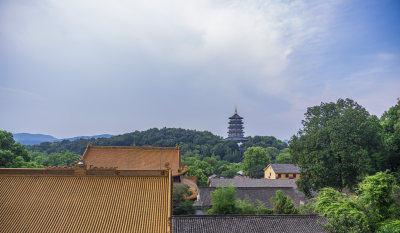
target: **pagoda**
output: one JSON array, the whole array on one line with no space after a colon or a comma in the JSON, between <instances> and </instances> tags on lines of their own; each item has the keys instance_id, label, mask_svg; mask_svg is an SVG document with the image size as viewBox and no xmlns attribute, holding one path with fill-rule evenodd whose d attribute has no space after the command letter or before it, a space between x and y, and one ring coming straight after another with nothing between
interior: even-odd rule
<instances>
[{"instance_id":1,"label":"pagoda","mask_svg":"<svg viewBox=\"0 0 400 233\"><path fill-rule=\"evenodd\" d=\"M248 141L248 139L244 138L244 134L243 129L244 129L243 124L243 117L240 117L237 112L237 106L235 106L235 112L233 116L229 117L228 137L225 139L230 140L234 140L238 142L236 143L242 143L246 141Z\"/></svg>"}]
</instances>

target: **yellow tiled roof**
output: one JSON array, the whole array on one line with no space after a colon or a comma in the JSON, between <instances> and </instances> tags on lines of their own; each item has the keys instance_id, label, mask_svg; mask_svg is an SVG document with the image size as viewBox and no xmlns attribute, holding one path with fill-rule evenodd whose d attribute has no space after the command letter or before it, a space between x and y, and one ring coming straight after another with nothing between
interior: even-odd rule
<instances>
[{"instance_id":1,"label":"yellow tiled roof","mask_svg":"<svg viewBox=\"0 0 400 233\"><path fill-rule=\"evenodd\" d=\"M94 169L72 174L70 169L0 169L0 232L158 232L170 232L171 202L171 177L168 170L160 171L122 171L102 169L98 170Z\"/></svg>"},{"instance_id":2,"label":"yellow tiled roof","mask_svg":"<svg viewBox=\"0 0 400 233\"><path fill-rule=\"evenodd\" d=\"M89 166L94 167L116 167L123 170L139 169L143 170L150 169L165 169L167 165L172 171L172 175L175 176L180 175L179 170L181 168L180 159L180 152L179 147L148 147L126 146L93 146L89 144L81 159Z\"/></svg>"}]
</instances>

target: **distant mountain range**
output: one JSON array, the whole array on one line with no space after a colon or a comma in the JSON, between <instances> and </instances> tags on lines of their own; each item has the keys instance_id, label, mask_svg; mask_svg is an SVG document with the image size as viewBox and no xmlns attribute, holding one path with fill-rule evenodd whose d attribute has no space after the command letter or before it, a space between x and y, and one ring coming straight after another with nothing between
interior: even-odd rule
<instances>
[{"instance_id":1,"label":"distant mountain range","mask_svg":"<svg viewBox=\"0 0 400 233\"><path fill-rule=\"evenodd\" d=\"M74 141L80 139L87 139L96 138L94 139L101 138L109 138L115 135L105 134L98 135L92 136L76 136L78 137L59 139L54 137L50 135L39 134L21 133L15 133L17 134L13 134L15 141L16 141L24 145L32 145L39 144L43 142L56 142L64 140Z\"/></svg>"}]
</instances>

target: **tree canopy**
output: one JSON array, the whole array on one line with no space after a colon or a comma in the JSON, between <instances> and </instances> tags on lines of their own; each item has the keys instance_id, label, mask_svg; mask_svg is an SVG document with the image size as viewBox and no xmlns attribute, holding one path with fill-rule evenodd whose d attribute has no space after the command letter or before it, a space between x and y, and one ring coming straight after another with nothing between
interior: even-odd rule
<instances>
[{"instance_id":1,"label":"tree canopy","mask_svg":"<svg viewBox=\"0 0 400 233\"><path fill-rule=\"evenodd\" d=\"M264 173L263 174L263 170L270 162L270 158L268 154L263 147L249 147L244 153L243 168L244 174L250 176L250 178L262 178Z\"/></svg>"},{"instance_id":2,"label":"tree canopy","mask_svg":"<svg viewBox=\"0 0 400 233\"><path fill-rule=\"evenodd\" d=\"M400 99L398 104L392 107L387 111L385 111L381 118L381 124L383 129L382 134L383 132L384 144L387 155L387 161L388 167L391 171L395 171L400 168Z\"/></svg>"},{"instance_id":3,"label":"tree canopy","mask_svg":"<svg viewBox=\"0 0 400 233\"><path fill-rule=\"evenodd\" d=\"M232 214L236 213L236 191L235 186L234 188L232 184L231 185L224 187L217 187L217 189L213 192L211 192L212 208L208 210L208 214Z\"/></svg>"},{"instance_id":4,"label":"tree canopy","mask_svg":"<svg viewBox=\"0 0 400 233\"><path fill-rule=\"evenodd\" d=\"M91 142L95 145L104 146L128 146L134 144L138 146L147 146L172 147L180 144L182 162L188 170L188 176L198 176L197 182L199 186L207 186L208 175L216 174L228 178L234 177L238 171L242 170L241 155L237 143L232 140L226 140L209 132L205 131L188 130L177 128L155 128L144 131L137 131L109 138L87 139L81 139L73 141L47 142L26 147L33 152L35 161L50 167L48 159L51 159L55 155L59 155L71 152L68 156L76 154L81 155L84 151L88 143ZM248 137L249 141L242 144L242 149L246 150L251 145L261 145L269 150L274 156L282 150L287 149L288 145L274 137L268 136L257 136L255 137ZM60 163L65 160L67 158L60 158ZM34 153L42 153L41 157Z\"/></svg>"},{"instance_id":5,"label":"tree canopy","mask_svg":"<svg viewBox=\"0 0 400 233\"><path fill-rule=\"evenodd\" d=\"M273 213L276 214L297 214L298 212L293 201L280 190L278 190L275 197L271 197L271 201L273 208Z\"/></svg>"},{"instance_id":6,"label":"tree canopy","mask_svg":"<svg viewBox=\"0 0 400 233\"><path fill-rule=\"evenodd\" d=\"M11 167L18 168L22 167L23 168L37 167L38 165L29 161L32 159L30 155L23 145L16 143L13 137L12 133L0 129L0 167L3 168Z\"/></svg>"},{"instance_id":7,"label":"tree canopy","mask_svg":"<svg viewBox=\"0 0 400 233\"><path fill-rule=\"evenodd\" d=\"M371 174L385 167L384 162L378 158L382 158L382 139L380 133L380 122L376 116L372 116L361 106L351 99L340 99L335 103L321 103L321 105L308 108L305 114L305 118L302 122L303 128L298 131L297 135L293 136L290 142L290 153L292 157L292 161L301 168L301 177L297 183L300 190L304 191L308 196L311 190L316 190L328 186L339 189L348 188L354 188L359 181L368 174Z\"/></svg>"},{"instance_id":8,"label":"tree canopy","mask_svg":"<svg viewBox=\"0 0 400 233\"><path fill-rule=\"evenodd\" d=\"M189 186L185 184L181 184L177 183L178 184L173 184L172 200L173 202L173 214L176 215L181 215L194 214L195 210L193 206L194 201L192 200L188 200L187 198L192 195L192 193L189 189Z\"/></svg>"},{"instance_id":9,"label":"tree canopy","mask_svg":"<svg viewBox=\"0 0 400 233\"><path fill-rule=\"evenodd\" d=\"M400 201L398 197L399 188L395 183L395 178L391 175L383 172L379 172L374 175L365 178L360 185L356 195L351 196L337 191L332 188L323 188L319 194L315 205L315 209L318 213L327 217L327 224L324 226L331 232L399 232L400 228L400 213L399 209L400 205Z\"/></svg>"}]
</instances>

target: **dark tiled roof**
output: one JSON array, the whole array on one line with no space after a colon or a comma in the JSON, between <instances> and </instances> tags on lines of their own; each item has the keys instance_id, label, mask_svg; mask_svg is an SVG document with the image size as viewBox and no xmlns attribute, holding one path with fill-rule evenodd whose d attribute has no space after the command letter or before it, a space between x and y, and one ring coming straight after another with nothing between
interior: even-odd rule
<instances>
[{"instance_id":1,"label":"dark tiled roof","mask_svg":"<svg viewBox=\"0 0 400 233\"><path fill-rule=\"evenodd\" d=\"M300 173L300 169L299 167L292 164L270 164L275 173Z\"/></svg>"},{"instance_id":2,"label":"dark tiled roof","mask_svg":"<svg viewBox=\"0 0 400 233\"><path fill-rule=\"evenodd\" d=\"M297 188L296 181L295 179L260 179L242 178L238 177L238 178L229 179L219 178L212 178L209 180L211 187L224 186L231 184L235 187L290 187Z\"/></svg>"},{"instance_id":3,"label":"dark tiled roof","mask_svg":"<svg viewBox=\"0 0 400 233\"><path fill-rule=\"evenodd\" d=\"M317 222L325 222L324 218L314 215L198 215L196 216L173 216L172 221L172 227L173 233L293 233L328 233Z\"/></svg>"},{"instance_id":4,"label":"dark tiled roof","mask_svg":"<svg viewBox=\"0 0 400 233\"><path fill-rule=\"evenodd\" d=\"M270 201L271 197L276 195L276 191L281 190L284 194L288 196L295 202L296 206L300 205L300 202L306 203L304 194L300 192L293 188L287 187L238 187L236 191L237 198L244 200L247 195L249 198L250 202L256 205L256 200L259 200L263 202L266 208L272 208ZM199 187L198 198L195 205L201 207L212 207L211 197L211 193L217 189L214 187Z\"/></svg>"}]
</instances>

